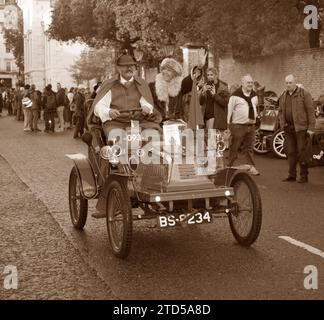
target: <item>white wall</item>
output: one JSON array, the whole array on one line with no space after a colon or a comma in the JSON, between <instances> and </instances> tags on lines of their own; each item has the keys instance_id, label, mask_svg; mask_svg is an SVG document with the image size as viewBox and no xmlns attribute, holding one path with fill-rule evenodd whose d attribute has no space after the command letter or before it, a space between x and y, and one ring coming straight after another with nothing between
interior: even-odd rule
<instances>
[{"instance_id":1,"label":"white wall","mask_svg":"<svg viewBox=\"0 0 324 320\"><path fill-rule=\"evenodd\" d=\"M70 45L60 43L54 40L49 40L44 32L46 31L51 21L50 15L51 9L50 4L50 0L21 0L19 3L23 9L24 19L25 49L25 65L26 81L31 84L35 84L38 88L42 89L45 85L51 83L54 89L59 81L65 87L70 87L76 85L68 69L75 61L79 57L81 52L85 46L77 44Z\"/></svg>"}]
</instances>

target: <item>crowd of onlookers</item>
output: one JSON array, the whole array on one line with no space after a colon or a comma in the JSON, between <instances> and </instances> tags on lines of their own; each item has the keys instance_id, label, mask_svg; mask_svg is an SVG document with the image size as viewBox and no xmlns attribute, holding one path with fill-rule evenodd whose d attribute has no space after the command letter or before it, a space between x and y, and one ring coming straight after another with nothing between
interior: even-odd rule
<instances>
[{"instance_id":1,"label":"crowd of onlookers","mask_svg":"<svg viewBox=\"0 0 324 320\"><path fill-rule=\"evenodd\" d=\"M75 88L63 88L60 83L57 83L56 91L54 91L52 85L48 84L42 91L34 85L27 84L23 87L11 88L7 88L2 82L0 85L0 117L6 108L8 116L13 116L18 121L23 121L23 130L26 132L41 132L40 125L40 121L44 122L43 132L50 133L61 132L67 130L74 130L74 138L81 137L86 126L86 115L89 102L95 97L98 86L97 84L91 93L90 89L82 85Z\"/></svg>"}]
</instances>

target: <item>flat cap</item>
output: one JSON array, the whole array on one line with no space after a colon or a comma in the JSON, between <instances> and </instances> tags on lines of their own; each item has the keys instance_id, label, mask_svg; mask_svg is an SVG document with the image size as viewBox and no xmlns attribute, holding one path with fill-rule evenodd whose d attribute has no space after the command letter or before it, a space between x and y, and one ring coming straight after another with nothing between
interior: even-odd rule
<instances>
[{"instance_id":1,"label":"flat cap","mask_svg":"<svg viewBox=\"0 0 324 320\"><path fill-rule=\"evenodd\" d=\"M117 59L117 65L120 66L136 65L136 61L134 59L131 55L126 54L121 56Z\"/></svg>"}]
</instances>

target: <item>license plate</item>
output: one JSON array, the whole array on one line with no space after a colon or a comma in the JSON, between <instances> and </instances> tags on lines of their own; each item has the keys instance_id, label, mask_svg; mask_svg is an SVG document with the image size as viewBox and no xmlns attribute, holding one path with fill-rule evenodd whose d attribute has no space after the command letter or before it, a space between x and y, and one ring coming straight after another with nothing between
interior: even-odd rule
<instances>
[{"instance_id":1,"label":"license plate","mask_svg":"<svg viewBox=\"0 0 324 320\"><path fill-rule=\"evenodd\" d=\"M176 216L174 215L160 216L158 217L158 221L159 227L164 228L176 227L182 224L191 225L198 225L212 223L212 215L208 212L202 213L198 212L190 217L188 220L188 217L192 214L181 214Z\"/></svg>"}]
</instances>

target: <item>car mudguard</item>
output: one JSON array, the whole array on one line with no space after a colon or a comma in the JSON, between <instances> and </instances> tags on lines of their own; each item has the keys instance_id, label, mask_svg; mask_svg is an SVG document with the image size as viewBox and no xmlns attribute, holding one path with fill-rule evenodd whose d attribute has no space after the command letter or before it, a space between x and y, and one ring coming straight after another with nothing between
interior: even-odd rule
<instances>
[{"instance_id":1,"label":"car mudguard","mask_svg":"<svg viewBox=\"0 0 324 320\"><path fill-rule=\"evenodd\" d=\"M84 198L89 200L92 199L96 198L98 193L98 187L95 173L91 164L87 156L86 156L82 154L68 154L67 157L73 161L77 170L80 181L81 187L81 193Z\"/></svg>"},{"instance_id":2,"label":"car mudguard","mask_svg":"<svg viewBox=\"0 0 324 320\"><path fill-rule=\"evenodd\" d=\"M105 182L100 192L96 208L104 218L106 214L106 203L108 195L108 189L110 184L112 180L117 179L123 179L128 180L129 178L129 176L127 175L115 173L116 174L111 174Z\"/></svg>"},{"instance_id":3,"label":"car mudguard","mask_svg":"<svg viewBox=\"0 0 324 320\"><path fill-rule=\"evenodd\" d=\"M242 173L242 172L247 173L248 169L249 168L236 167L238 168L232 167L231 168L227 168L222 170L219 170L213 177L214 182L215 186L221 186L230 187L234 178L237 174Z\"/></svg>"}]
</instances>

